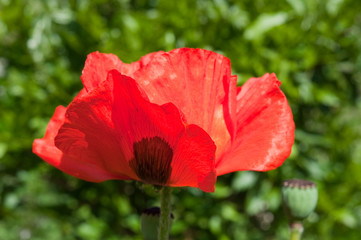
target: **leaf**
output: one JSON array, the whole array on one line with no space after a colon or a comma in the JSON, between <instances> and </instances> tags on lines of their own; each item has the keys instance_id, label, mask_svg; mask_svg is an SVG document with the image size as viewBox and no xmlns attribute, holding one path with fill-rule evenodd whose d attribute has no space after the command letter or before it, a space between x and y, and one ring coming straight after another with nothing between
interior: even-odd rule
<instances>
[{"instance_id":1,"label":"leaf","mask_svg":"<svg viewBox=\"0 0 361 240\"><path fill-rule=\"evenodd\" d=\"M249 40L260 39L265 33L273 28L281 25L285 23L288 17L288 14L284 12L279 12L277 13L271 14L265 13L261 14L249 28L248 27L244 34L245 39Z\"/></svg>"}]
</instances>

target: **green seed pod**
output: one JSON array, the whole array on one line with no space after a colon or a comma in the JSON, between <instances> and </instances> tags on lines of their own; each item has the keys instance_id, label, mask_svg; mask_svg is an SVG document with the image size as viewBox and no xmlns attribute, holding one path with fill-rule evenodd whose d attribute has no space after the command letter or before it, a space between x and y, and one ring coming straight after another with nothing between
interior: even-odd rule
<instances>
[{"instance_id":1,"label":"green seed pod","mask_svg":"<svg viewBox=\"0 0 361 240\"><path fill-rule=\"evenodd\" d=\"M157 240L158 238L158 230L160 215L160 208L158 207L154 207L143 210L141 216L141 231L144 238L144 240ZM171 219L175 219L174 218L173 214L170 215Z\"/></svg>"},{"instance_id":2,"label":"green seed pod","mask_svg":"<svg viewBox=\"0 0 361 240\"><path fill-rule=\"evenodd\" d=\"M313 212L316 206L318 197L318 193L317 189L316 184L310 181L296 179L292 179L283 182L282 192L284 208L291 221L303 220L312 212Z\"/></svg>"}]
</instances>

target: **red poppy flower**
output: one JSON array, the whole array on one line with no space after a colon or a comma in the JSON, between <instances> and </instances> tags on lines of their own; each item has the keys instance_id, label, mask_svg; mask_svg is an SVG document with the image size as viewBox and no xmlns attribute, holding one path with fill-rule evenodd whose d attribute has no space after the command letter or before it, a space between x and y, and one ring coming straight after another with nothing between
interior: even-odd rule
<instances>
[{"instance_id":1,"label":"red poppy flower","mask_svg":"<svg viewBox=\"0 0 361 240\"><path fill-rule=\"evenodd\" d=\"M290 153L294 138L294 124L290 108L284 95L279 88L280 83L274 74L267 74L260 78L251 78L241 88L236 86L236 76L231 76L230 61L222 55L206 50L182 48L168 52L157 52L146 55L137 62L130 64L123 63L115 55L96 52L89 55L86 61L82 76L84 88L67 108L58 106L49 124L44 138L34 140L33 151L48 163L71 175L85 180L97 182L113 179L132 179L158 185L198 187L204 191L214 191L216 176L235 171L246 170L267 171L280 166Z\"/></svg>"}]
</instances>

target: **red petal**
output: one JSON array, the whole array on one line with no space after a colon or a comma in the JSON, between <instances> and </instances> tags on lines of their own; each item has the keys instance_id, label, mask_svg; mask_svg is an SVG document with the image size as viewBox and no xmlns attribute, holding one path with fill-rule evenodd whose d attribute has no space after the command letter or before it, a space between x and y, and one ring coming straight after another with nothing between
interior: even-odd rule
<instances>
[{"instance_id":1,"label":"red petal","mask_svg":"<svg viewBox=\"0 0 361 240\"><path fill-rule=\"evenodd\" d=\"M46 133L43 139L35 139L33 145L33 152L43 159L45 161L51 165L58 168L63 171L69 174L82 179L90 181L102 181L109 178L109 173L100 168L95 165L85 164L83 165L81 160L68 155L64 155L62 151L57 148L54 143L54 139L58 133L65 120L65 113L67 109L62 106L56 107L56 109L54 114L49 123L47 128ZM112 178L123 179L130 179L124 176L112 176ZM88 174L79 174L79 172L85 172ZM79 164L72 164L76 162Z\"/></svg>"},{"instance_id":2,"label":"red petal","mask_svg":"<svg viewBox=\"0 0 361 240\"><path fill-rule=\"evenodd\" d=\"M114 124L118 132L124 132L128 133L127 137L129 142L138 142L145 138L159 137L165 140L171 146L174 151L174 155L171 166L173 170L170 179L167 184L171 186L185 186L198 187L206 192L213 191L216 179L214 168L214 157L216 149L214 143L207 133L197 126L191 125L186 128L183 124L179 110L171 103L165 104L161 106L146 101L141 95L133 80L120 74L115 72L111 72L110 77L112 77L114 82L114 94L115 98L114 109Z\"/></svg>"},{"instance_id":3,"label":"red petal","mask_svg":"<svg viewBox=\"0 0 361 240\"><path fill-rule=\"evenodd\" d=\"M217 148L217 155L222 152L226 144L231 138L230 134L227 130L234 131L230 120L230 110L235 107L228 100L233 98L228 93L235 96L236 86L230 76L230 61L221 55L207 50L182 48L174 50L168 53L158 53L138 70L133 73L132 76L147 94L151 102L162 104L169 102L174 103L184 114L189 123L196 124L205 130L212 138L216 142Z\"/></svg>"},{"instance_id":4,"label":"red petal","mask_svg":"<svg viewBox=\"0 0 361 240\"><path fill-rule=\"evenodd\" d=\"M203 131L196 129L200 133L195 137L185 137L185 126L182 121L179 110L172 104L159 105L150 103L142 94L133 79L123 76L118 71L114 70L109 73L108 78L87 94L76 99L69 105L64 123L55 139L55 144L63 154L57 167L67 173L89 181L101 181L109 179L121 179L125 177L140 180L129 164L134 157L133 150L134 143L154 137L158 137L166 141L174 151L174 156L178 156L183 151L177 150L184 142L188 142L195 146L201 142L212 142L211 138ZM215 147L209 143L200 148L201 155L195 159L193 165L184 167L194 177L190 180L179 176L174 181L172 175L166 185L175 186L190 186L199 187L208 191L212 190L211 184L215 185L214 157ZM172 169L179 169L183 161L175 160L172 164ZM203 166L202 169L193 166L196 164ZM213 175L213 181L210 175Z\"/></svg>"},{"instance_id":5,"label":"red petal","mask_svg":"<svg viewBox=\"0 0 361 240\"><path fill-rule=\"evenodd\" d=\"M98 86L102 81L106 80L107 75L110 70L115 69L120 69L122 64L123 64L116 55L110 54L105 54L97 52L93 52L87 56L84 68L82 72L81 80L82 80L84 87L88 92Z\"/></svg>"},{"instance_id":6,"label":"red petal","mask_svg":"<svg viewBox=\"0 0 361 240\"><path fill-rule=\"evenodd\" d=\"M60 164L60 160L62 156L62 152L57 148L55 147L54 143L54 139L57 134L59 129L62 125L64 123L66 108L62 106L58 106L55 111L47 127L46 132L44 138L40 139L35 139L33 145L33 152L39 156L44 160L50 164L54 166L58 166Z\"/></svg>"},{"instance_id":7,"label":"red petal","mask_svg":"<svg viewBox=\"0 0 361 240\"><path fill-rule=\"evenodd\" d=\"M197 187L206 192L214 192L216 179L216 174L214 170L214 163L216 146L205 131L196 125L189 125L185 130L176 148L172 164L173 171L170 182L172 186L186 186Z\"/></svg>"},{"instance_id":8,"label":"red petal","mask_svg":"<svg viewBox=\"0 0 361 240\"><path fill-rule=\"evenodd\" d=\"M114 83L114 86L110 86L110 88L114 88L113 92L114 98L114 103L112 111L112 117L114 124L115 130L119 133L123 134L128 143L132 144L146 137L152 138L150 137L158 136L164 139L170 139L170 146L174 146L175 142L178 141L179 136L184 128L184 124L181 120L179 110L174 105L170 103L161 106L149 102L144 94L142 94L134 80L128 77L122 75L116 71L110 71L108 78L108 84Z\"/></svg>"},{"instance_id":9,"label":"red petal","mask_svg":"<svg viewBox=\"0 0 361 240\"><path fill-rule=\"evenodd\" d=\"M237 76L236 75L232 76L231 76L229 84L225 84L226 94L226 100L224 106L224 110L226 114L224 116L227 127L231 137L231 141L233 141L234 140L237 123L234 119L236 119L237 103L236 99L237 91ZM221 152L218 153L221 154Z\"/></svg>"},{"instance_id":10,"label":"red petal","mask_svg":"<svg viewBox=\"0 0 361 240\"><path fill-rule=\"evenodd\" d=\"M134 172L130 169L127 160L131 154L130 149L123 140L116 135L112 118L112 105L113 103L112 92L107 81L103 81L95 88L87 94L77 98L70 104L67 110L65 122L60 129L58 134L55 139L55 145L62 151L64 155L59 166L60 169L69 174L89 181L102 181L110 179L136 179ZM97 174L101 170L103 174Z\"/></svg>"},{"instance_id":11,"label":"red petal","mask_svg":"<svg viewBox=\"0 0 361 240\"><path fill-rule=\"evenodd\" d=\"M33 145L33 152L41 157L50 164L54 166L59 165L62 154L54 145L54 139L58 133L59 129L63 124L65 120L65 112L68 109L62 106L58 106L55 111L47 127L46 132L44 138L40 139L35 139ZM76 99L85 95L86 93L85 89L82 89L75 98Z\"/></svg>"},{"instance_id":12,"label":"red petal","mask_svg":"<svg viewBox=\"0 0 361 240\"><path fill-rule=\"evenodd\" d=\"M162 52L152 53L142 57L140 61L129 64L123 63L116 55L112 54L106 54L97 52L90 53L87 57L84 68L82 74L81 79L85 88L88 92L99 85L100 82L106 80L109 70L115 69L125 75L130 75L136 70L142 67L148 63L153 57L161 53Z\"/></svg>"},{"instance_id":13,"label":"red petal","mask_svg":"<svg viewBox=\"0 0 361 240\"><path fill-rule=\"evenodd\" d=\"M217 175L222 175L231 172L245 170L267 171L276 168L281 165L288 156L289 156L294 139L294 125L292 113L285 96L279 88L280 83L274 74L266 74L260 78L251 78L241 88L237 96L237 106L236 123L237 129L235 139L222 157L216 162Z\"/></svg>"}]
</instances>

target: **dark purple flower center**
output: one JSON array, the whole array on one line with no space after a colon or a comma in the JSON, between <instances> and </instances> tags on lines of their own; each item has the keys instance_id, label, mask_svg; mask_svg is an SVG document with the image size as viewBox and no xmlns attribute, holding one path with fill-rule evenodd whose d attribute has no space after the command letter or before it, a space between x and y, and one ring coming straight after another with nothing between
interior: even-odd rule
<instances>
[{"instance_id":1,"label":"dark purple flower center","mask_svg":"<svg viewBox=\"0 0 361 240\"><path fill-rule=\"evenodd\" d=\"M165 185L170 177L172 171L171 164L173 156L173 150L166 141L159 137L153 137L151 138L145 138L133 144L134 157L129 163L130 166L140 179L146 183L150 184L159 185Z\"/></svg>"}]
</instances>

